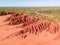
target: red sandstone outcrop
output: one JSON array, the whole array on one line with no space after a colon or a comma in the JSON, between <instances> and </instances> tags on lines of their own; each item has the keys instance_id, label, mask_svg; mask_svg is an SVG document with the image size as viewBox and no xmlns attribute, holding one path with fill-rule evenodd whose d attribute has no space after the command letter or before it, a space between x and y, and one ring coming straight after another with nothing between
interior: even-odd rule
<instances>
[{"instance_id":1,"label":"red sandstone outcrop","mask_svg":"<svg viewBox=\"0 0 60 45\"><path fill-rule=\"evenodd\" d=\"M17 25L22 23L24 27L24 28L28 28L23 30L29 30L30 28L31 32L33 30L37 30L35 31L40 30L42 31L45 30L51 33L56 33L59 29L59 25L46 20L42 20L44 19L38 17L34 17L27 15L26 15L22 13L20 14L16 13L18 14L14 13L15 14L12 14L9 21L9 25Z\"/></svg>"},{"instance_id":2,"label":"red sandstone outcrop","mask_svg":"<svg viewBox=\"0 0 60 45\"><path fill-rule=\"evenodd\" d=\"M42 32L45 31L50 32L52 34L57 32L58 30L59 32L59 25L51 22L47 20L43 20L40 16L40 18L38 17L34 17L27 15L26 15L22 13L12 13L10 17L9 18L9 24L7 25L16 25L23 24L22 28L21 26L22 30L19 31L8 36L5 38L7 39L13 36L18 36L19 35L24 38L28 37L26 36L29 34L33 34L37 35L37 34ZM19 28L20 28L20 27L19 26ZM28 34L27 34L27 33L28 33Z\"/></svg>"}]
</instances>

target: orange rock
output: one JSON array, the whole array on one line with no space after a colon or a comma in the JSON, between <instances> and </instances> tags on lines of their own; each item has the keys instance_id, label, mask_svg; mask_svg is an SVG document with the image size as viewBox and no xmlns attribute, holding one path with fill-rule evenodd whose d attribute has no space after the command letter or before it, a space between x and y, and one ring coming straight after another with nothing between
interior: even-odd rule
<instances>
[{"instance_id":1,"label":"orange rock","mask_svg":"<svg viewBox=\"0 0 60 45\"><path fill-rule=\"evenodd\" d=\"M52 24L48 27L50 28L49 31L51 33L56 33L59 29L59 25L58 24L50 23Z\"/></svg>"}]
</instances>

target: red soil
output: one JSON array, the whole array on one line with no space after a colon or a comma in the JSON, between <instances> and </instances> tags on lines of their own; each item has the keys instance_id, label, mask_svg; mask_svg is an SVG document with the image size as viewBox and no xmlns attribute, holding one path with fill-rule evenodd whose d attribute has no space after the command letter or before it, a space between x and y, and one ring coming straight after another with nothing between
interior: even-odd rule
<instances>
[{"instance_id":1,"label":"red soil","mask_svg":"<svg viewBox=\"0 0 60 45\"><path fill-rule=\"evenodd\" d=\"M39 45L45 45L46 44L47 45L48 43L50 44L49 42L46 43L44 43L44 41L48 41L46 39L48 39L50 42L52 37L52 40L55 39L55 37L59 32L60 29L59 28L60 28L60 24L57 23L54 23L47 20L43 20L41 17L39 18L39 17L32 17L32 16L26 15L22 13L15 13L15 12L11 13L9 12L8 14L11 14L11 16L7 18L9 18L9 20L7 21L8 23L7 23L7 27L4 28L4 29L2 29L3 28L3 26L2 27L0 27L2 31L3 30L4 31L5 29L8 28L10 32L11 31L11 33L8 33L6 32L7 34L5 36L3 35L3 36L1 36L1 38L0 38L1 40L0 41L3 41L6 40L7 38L8 40L11 39L12 40L11 38L14 38L15 39L14 37L18 37L24 41L23 39L26 39L27 40L27 37L29 37L31 35L31 37L33 37L34 36L35 37L36 36L37 38L36 38L33 40L33 38L32 39L34 43L36 41L37 42L37 41L40 42L40 44ZM31 44L33 45L32 43L29 43L29 45ZM4 26L6 26L6 24ZM11 29L9 29L10 27ZM49 33L47 34L47 32ZM38 45L37 43L36 45ZM38 41L41 40L41 41ZM28 41L26 42L27 43ZM20 44L23 45L23 44ZM3 22L3 23L5 23ZM9 26L11 26L9 27ZM20 26L22 26L20 27ZM18 27L16 28L16 27ZM12 31L12 30L14 30ZM32 36L32 35L34 35ZM47 36L47 35L49 35ZM44 37L44 36L46 36ZM51 36L49 37L49 36ZM4 37L2 38L2 37ZM30 40L30 38L29 39ZM40 39L40 38L42 38ZM41 43L41 42L43 42ZM2 44L2 45L4 45ZM22 25L21 24L22 24ZM58 33L57 32L58 32ZM45 33L46 33L46 34ZM55 34L56 34L56 35ZM55 36L54 35L55 35ZM36 39L36 40L35 40ZM39 40L38 39L39 39ZM44 40L45 39L45 40ZM21 41L21 40L20 40ZM34 40L35 40L35 41ZM4 42L5 43L5 42ZM7 43L7 42L6 42ZM15 43L15 42L14 42ZM18 44L18 43L17 43ZM9 44L10 45L10 44ZM11 45L12 45L12 44ZM26 45L26 44L25 45ZM28 44L27 45L28 45Z\"/></svg>"},{"instance_id":2,"label":"red soil","mask_svg":"<svg viewBox=\"0 0 60 45\"><path fill-rule=\"evenodd\" d=\"M52 34L53 34L59 31L59 25L57 24L55 24L47 20L43 20L42 18L29 16L30 15L26 15L22 13L21 14L15 13L13 13L9 18L9 25L16 25L23 24L21 28L22 28L21 32L22 31L21 33L20 30L18 34L18 31L16 35L20 35L20 34L25 35L29 35L25 33L33 34L37 34L36 35L40 32L41 33L44 31L46 31ZM23 35L23 37L24 37L24 36Z\"/></svg>"}]
</instances>

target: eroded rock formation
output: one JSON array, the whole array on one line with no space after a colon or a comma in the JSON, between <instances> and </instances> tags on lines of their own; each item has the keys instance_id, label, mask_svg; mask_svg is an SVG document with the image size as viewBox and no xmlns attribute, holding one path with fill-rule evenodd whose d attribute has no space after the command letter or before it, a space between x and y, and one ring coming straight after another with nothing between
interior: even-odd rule
<instances>
[{"instance_id":1,"label":"eroded rock formation","mask_svg":"<svg viewBox=\"0 0 60 45\"><path fill-rule=\"evenodd\" d=\"M26 15L22 13L19 14L19 13L13 13L13 14L11 14L11 16L9 17L9 24L8 25L18 25L18 24L23 24L23 27L21 27L23 29L6 37L5 39L8 39L12 37L19 36L20 35L20 37L25 38L28 36L28 34L34 34L37 35L39 33L43 32L43 31L47 31L47 32L51 33L51 34L56 33L59 30L59 25L51 22L47 20L43 20L42 18L39 18L39 17L33 17L28 15ZM29 33L27 34L27 33Z\"/></svg>"}]
</instances>

